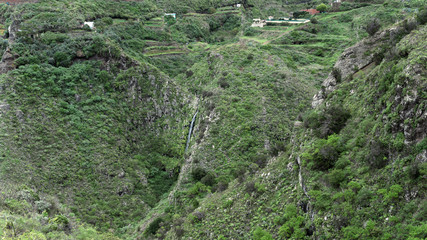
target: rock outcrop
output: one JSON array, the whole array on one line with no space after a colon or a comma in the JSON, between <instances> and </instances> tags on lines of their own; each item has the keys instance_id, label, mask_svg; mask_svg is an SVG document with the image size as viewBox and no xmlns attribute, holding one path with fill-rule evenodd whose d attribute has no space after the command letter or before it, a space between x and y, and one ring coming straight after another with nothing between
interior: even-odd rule
<instances>
[{"instance_id":1,"label":"rock outcrop","mask_svg":"<svg viewBox=\"0 0 427 240\"><path fill-rule=\"evenodd\" d=\"M376 54L375 49L376 49L385 43L393 40L395 35L401 30L397 27L394 27L381 32L379 32L372 37L368 38L345 50L338 60L335 64L333 70L324 81L322 84L322 89L313 97L312 106L314 108L321 104L331 92L335 90L337 84L348 79L354 74L360 70L362 70L369 65L374 63Z\"/></svg>"},{"instance_id":2,"label":"rock outcrop","mask_svg":"<svg viewBox=\"0 0 427 240\"><path fill-rule=\"evenodd\" d=\"M3 74L8 72L9 71L14 69L15 67L14 63L15 57L11 52L11 50L8 46L2 57L0 64L0 74Z\"/></svg>"},{"instance_id":3,"label":"rock outcrop","mask_svg":"<svg viewBox=\"0 0 427 240\"><path fill-rule=\"evenodd\" d=\"M422 26L408 34L407 30L400 26L397 26L378 33L371 37L364 40L352 47L346 49L334 66L333 70L325 80L322 85L322 89L313 97L312 106L314 108L322 104L329 94L335 90L340 81L350 81L360 71L366 73L374 68L382 62L384 63L389 60L396 62L396 67L403 70L397 70L393 77L394 84L392 89L390 101L392 100L391 111L397 114L397 118L393 118L383 112L382 120L385 124L390 123L392 133L403 133L405 138L405 144L415 144L421 141L426 137L427 121L427 112L425 108L425 104L426 98L424 93L427 92L427 80L426 60L422 53L425 52L425 45L423 41L427 36L427 26ZM373 81L385 74L381 72L374 77ZM384 112L387 106L383 106L384 109L377 109ZM387 68L380 71L390 71ZM400 38L405 34L407 34L404 38Z\"/></svg>"}]
</instances>

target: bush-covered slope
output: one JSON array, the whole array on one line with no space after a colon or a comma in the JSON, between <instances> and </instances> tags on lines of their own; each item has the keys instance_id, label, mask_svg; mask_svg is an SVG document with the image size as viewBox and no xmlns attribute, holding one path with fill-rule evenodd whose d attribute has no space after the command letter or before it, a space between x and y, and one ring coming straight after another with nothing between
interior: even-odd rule
<instances>
[{"instance_id":1,"label":"bush-covered slope","mask_svg":"<svg viewBox=\"0 0 427 240\"><path fill-rule=\"evenodd\" d=\"M334 90L325 97L323 104L305 114L304 127L297 124L285 142L287 145L279 156L269 160L267 166L261 170L244 170L238 173L239 178L230 182L224 192L209 193L194 206L194 211L183 219L174 214L172 221L175 226L174 233L168 236L183 235L183 238L258 239L361 239L424 239L427 234L425 222L425 172L426 148L425 144L426 126L426 83L425 46L422 40L426 38L426 26L422 25L413 30L403 22L368 39L345 52L335 65L337 69L345 65L340 62L368 59L367 67L359 69L350 69L335 86ZM193 157L199 161L196 165L212 166L212 161L217 161L218 157L208 158L205 164L199 154ZM203 192L203 187L191 188L190 192ZM220 152L224 150L216 146L209 152ZM225 144L229 138L223 137L220 144ZM237 149L228 154L232 156L237 153ZM354 52L353 57L348 51Z\"/></svg>"},{"instance_id":2,"label":"bush-covered slope","mask_svg":"<svg viewBox=\"0 0 427 240\"><path fill-rule=\"evenodd\" d=\"M236 9L233 1L83 1L58 0L13 6L1 5L0 30L9 28L1 42L0 89L0 237L10 239L217 239L424 239L426 235L425 214L426 109L425 12L418 1L359 1L342 3L342 11L322 13L304 25L268 26L262 29L248 28L253 17L287 14L296 10L315 6L322 1L242 1L244 8ZM178 12L178 19L164 18L162 11ZM94 21L96 29L81 26L84 21ZM193 134L187 132L194 115ZM187 136L191 136L189 150L185 152Z\"/></svg>"},{"instance_id":3,"label":"bush-covered slope","mask_svg":"<svg viewBox=\"0 0 427 240\"><path fill-rule=\"evenodd\" d=\"M55 196L60 202L67 205L78 218L105 231L124 227L139 219L160 200L177 178L185 145L186 125L191 117L190 95L165 74L146 62L133 60L111 40L101 34L89 31L64 29L64 33L59 33L60 28L39 28L36 35L31 32L19 31L14 42L10 41L3 63L14 69L1 76L1 152L0 169L2 182L18 186L27 185L35 194ZM38 18L36 13L42 8L57 9L68 2L58 1L49 6L44 1L37 5L27 5L17 8L12 19L17 29L23 29L33 24L49 23ZM14 214L30 211L47 212L49 219L54 218L49 209L37 209L37 200L29 201L27 205L12 207L7 203L13 200L13 191L1 190L6 192L0 204ZM85 12L93 3L79 2ZM31 18L24 14L28 11L37 16ZM58 18L52 15L49 21L59 22ZM73 20L67 21L63 25L72 24Z\"/></svg>"}]
</instances>

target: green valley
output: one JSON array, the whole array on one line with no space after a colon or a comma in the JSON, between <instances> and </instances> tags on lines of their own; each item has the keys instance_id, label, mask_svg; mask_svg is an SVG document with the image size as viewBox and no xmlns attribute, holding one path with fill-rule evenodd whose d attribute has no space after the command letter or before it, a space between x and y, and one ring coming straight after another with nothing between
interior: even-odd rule
<instances>
[{"instance_id":1,"label":"green valley","mask_svg":"<svg viewBox=\"0 0 427 240\"><path fill-rule=\"evenodd\" d=\"M427 8L425 1L369 0L339 1L339 5L327 0L289 1L273 0L187 0L183 1L42 0L0 4L0 52L2 56L0 66L0 239L367 239L427 239L426 207L427 133L427 72L426 68ZM299 24L284 23L253 27L252 22L270 18L301 18L309 19ZM314 15L300 10L317 9L318 13Z\"/></svg>"}]
</instances>

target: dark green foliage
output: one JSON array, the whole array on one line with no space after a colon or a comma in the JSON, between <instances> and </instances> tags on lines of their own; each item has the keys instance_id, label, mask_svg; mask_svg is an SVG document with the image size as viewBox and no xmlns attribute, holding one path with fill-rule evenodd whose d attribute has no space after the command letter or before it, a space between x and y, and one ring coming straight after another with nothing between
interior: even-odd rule
<instances>
[{"instance_id":1,"label":"dark green foliage","mask_svg":"<svg viewBox=\"0 0 427 240\"><path fill-rule=\"evenodd\" d=\"M164 22L165 20L166 24L170 26L175 24L177 22L175 18L172 16L169 15L164 17Z\"/></svg>"},{"instance_id":2,"label":"dark green foliage","mask_svg":"<svg viewBox=\"0 0 427 240\"><path fill-rule=\"evenodd\" d=\"M164 220L163 219L159 217L160 218L157 218L150 223L145 233L148 234L154 234L152 235L156 234L156 232L160 229L161 225L162 224Z\"/></svg>"},{"instance_id":3,"label":"dark green foliage","mask_svg":"<svg viewBox=\"0 0 427 240\"><path fill-rule=\"evenodd\" d=\"M373 18L369 20L365 28L366 32L371 36L373 36L381 27L381 26L380 22L378 18Z\"/></svg>"},{"instance_id":4,"label":"dark green foliage","mask_svg":"<svg viewBox=\"0 0 427 240\"><path fill-rule=\"evenodd\" d=\"M344 150L340 141L340 137L334 134L329 136L327 140L325 139L320 139L316 141L314 145L310 150L310 151L303 154L303 158L307 161L309 166L314 169L324 171L332 168L339 157L341 152Z\"/></svg>"},{"instance_id":5,"label":"dark green foliage","mask_svg":"<svg viewBox=\"0 0 427 240\"><path fill-rule=\"evenodd\" d=\"M227 183L229 182L221 181L217 184L216 189L216 191L219 192L221 192L227 189L229 184Z\"/></svg>"},{"instance_id":6,"label":"dark green foliage","mask_svg":"<svg viewBox=\"0 0 427 240\"><path fill-rule=\"evenodd\" d=\"M273 239L270 233L269 233L258 226L257 227L254 231L253 234L253 239L256 240L273 240Z\"/></svg>"},{"instance_id":7,"label":"dark green foliage","mask_svg":"<svg viewBox=\"0 0 427 240\"><path fill-rule=\"evenodd\" d=\"M420 169L420 164L418 163L413 163L413 164L409 166L407 171L410 178L414 180L419 178L421 176Z\"/></svg>"},{"instance_id":8,"label":"dark green foliage","mask_svg":"<svg viewBox=\"0 0 427 240\"><path fill-rule=\"evenodd\" d=\"M62 43L69 38L66 34L53 32L46 32L42 34L41 35L40 40L44 43L49 45L52 44Z\"/></svg>"},{"instance_id":9,"label":"dark green foliage","mask_svg":"<svg viewBox=\"0 0 427 240\"><path fill-rule=\"evenodd\" d=\"M416 21L412 19L405 19L402 24L403 27L406 32L406 33L410 33L412 30L416 29L418 25L417 21Z\"/></svg>"},{"instance_id":10,"label":"dark green foliage","mask_svg":"<svg viewBox=\"0 0 427 240\"><path fill-rule=\"evenodd\" d=\"M418 14L417 15L417 21L421 24L426 24L427 22L427 7L422 7L424 8L420 9Z\"/></svg>"},{"instance_id":11,"label":"dark green foliage","mask_svg":"<svg viewBox=\"0 0 427 240\"><path fill-rule=\"evenodd\" d=\"M194 181L198 181L202 180L205 176L207 176L208 173L202 168L198 167L194 169L191 173L191 175Z\"/></svg>"},{"instance_id":12,"label":"dark green foliage","mask_svg":"<svg viewBox=\"0 0 427 240\"><path fill-rule=\"evenodd\" d=\"M184 229L183 229L179 227L175 229L175 232L178 238L182 237L183 236L185 232Z\"/></svg>"},{"instance_id":13,"label":"dark green foliage","mask_svg":"<svg viewBox=\"0 0 427 240\"><path fill-rule=\"evenodd\" d=\"M256 189L255 182L248 182L246 185L246 192L251 193L256 192Z\"/></svg>"},{"instance_id":14,"label":"dark green foliage","mask_svg":"<svg viewBox=\"0 0 427 240\"><path fill-rule=\"evenodd\" d=\"M216 11L216 9L212 7L210 7L209 9L208 7L207 13L210 14L214 14Z\"/></svg>"},{"instance_id":15,"label":"dark green foliage","mask_svg":"<svg viewBox=\"0 0 427 240\"><path fill-rule=\"evenodd\" d=\"M370 141L369 146L370 152L366 159L369 165L373 168L381 168L385 166L387 164L388 160L388 148L384 143L377 139Z\"/></svg>"},{"instance_id":16,"label":"dark green foliage","mask_svg":"<svg viewBox=\"0 0 427 240\"><path fill-rule=\"evenodd\" d=\"M218 82L218 83L220 87L225 89L229 87L230 87L230 85L227 81L225 77L221 77Z\"/></svg>"},{"instance_id":17,"label":"dark green foliage","mask_svg":"<svg viewBox=\"0 0 427 240\"><path fill-rule=\"evenodd\" d=\"M327 11L328 7L328 6L323 3L322 3L316 7L316 11L317 10L322 13Z\"/></svg>"},{"instance_id":18,"label":"dark green foliage","mask_svg":"<svg viewBox=\"0 0 427 240\"><path fill-rule=\"evenodd\" d=\"M261 154L256 156L255 162L259 167L260 168L264 168L266 166L269 156L264 154Z\"/></svg>"},{"instance_id":19,"label":"dark green foliage","mask_svg":"<svg viewBox=\"0 0 427 240\"><path fill-rule=\"evenodd\" d=\"M346 170L338 169L334 169L328 174L327 178L331 185L337 188L342 184L346 184L345 180L347 179L348 173Z\"/></svg>"},{"instance_id":20,"label":"dark green foliage","mask_svg":"<svg viewBox=\"0 0 427 240\"><path fill-rule=\"evenodd\" d=\"M299 213L296 206L292 204L291 204L286 207L285 213L282 219L281 218L281 222L284 222L282 226L280 227L279 232L279 236L286 239L290 238L295 239L302 239L306 236L305 221L303 216L298 214Z\"/></svg>"},{"instance_id":21,"label":"dark green foliage","mask_svg":"<svg viewBox=\"0 0 427 240\"><path fill-rule=\"evenodd\" d=\"M309 13L305 11L296 11L298 12L294 12L293 15L294 18L307 18L309 17Z\"/></svg>"},{"instance_id":22,"label":"dark green foliage","mask_svg":"<svg viewBox=\"0 0 427 240\"><path fill-rule=\"evenodd\" d=\"M216 179L214 175L215 174L209 173L208 173L202 178L201 179L201 183L202 183L207 186L212 186L216 184Z\"/></svg>"},{"instance_id":23,"label":"dark green foliage","mask_svg":"<svg viewBox=\"0 0 427 240\"><path fill-rule=\"evenodd\" d=\"M311 23L313 24L317 24L318 22L318 21L316 17L312 17L310 20Z\"/></svg>"},{"instance_id":24,"label":"dark green foliage","mask_svg":"<svg viewBox=\"0 0 427 240\"><path fill-rule=\"evenodd\" d=\"M346 109L339 105L327 106L321 113L315 110L309 112L306 116L304 120L304 126L315 130L319 137L323 138L331 134L335 133L339 133L341 129L345 126L346 121L350 118L350 115Z\"/></svg>"},{"instance_id":25,"label":"dark green foliage","mask_svg":"<svg viewBox=\"0 0 427 240\"><path fill-rule=\"evenodd\" d=\"M333 68L332 72L332 76L336 79L336 82L339 83L340 83L342 79L341 75L342 76L340 69L336 68Z\"/></svg>"},{"instance_id":26,"label":"dark green foliage","mask_svg":"<svg viewBox=\"0 0 427 240\"><path fill-rule=\"evenodd\" d=\"M68 54L63 52L56 52L53 57L55 62L55 65L58 67L69 67L71 65L71 61L72 57Z\"/></svg>"},{"instance_id":27,"label":"dark green foliage","mask_svg":"<svg viewBox=\"0 0 427 240\"><path fill-rule=\"evenodd\" d=\"M190 216L189 217L192 223L197 223L203 221L203 220L206 216L207 215L203 212L195 211L194 213L190 214Z\"/></svg>"}]
</instances>

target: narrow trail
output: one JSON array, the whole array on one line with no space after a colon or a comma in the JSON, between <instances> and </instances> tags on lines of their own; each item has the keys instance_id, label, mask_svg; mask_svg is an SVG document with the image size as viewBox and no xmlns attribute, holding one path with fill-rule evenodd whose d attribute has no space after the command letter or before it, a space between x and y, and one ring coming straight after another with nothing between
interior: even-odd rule
<instances>
[{"instance_id":1,"label":"narrow trail","mask_svg":"<svg viewBox=\"0 0 427 240\"><path fill-rule=\"evenodd\" d=\"M262 44L262 45L266 45L271 43L271 42L280 38L287 34L293 29L292 27L288 27L288 29L284 32L275 38L267 41L263 43Z\"/></svg>"}]
</instances>

